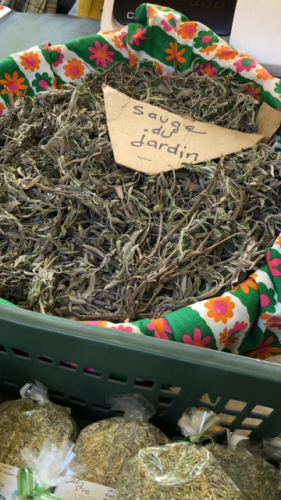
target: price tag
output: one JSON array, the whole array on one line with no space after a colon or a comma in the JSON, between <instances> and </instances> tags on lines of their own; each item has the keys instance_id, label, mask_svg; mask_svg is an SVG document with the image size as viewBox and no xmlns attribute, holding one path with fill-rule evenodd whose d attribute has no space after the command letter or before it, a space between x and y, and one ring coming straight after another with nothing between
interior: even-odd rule
<instances>
[{"instance_id":1,"label":"price tag","mask_svg":"<svg viewBox=\"0 0 281 500\"><path fill-rule=\"evenodd\" d=\"M1 463L0 464L0 500L14 500L17 496L17 480L18 468L14 467Z\"/></svg>"},{"instance_id":2,"label":"price tag","mask_svg":"<svg viewBox=\"0 0 281 500\"><path fill-rule=\"evenodd\" d=\"M56 488L55 493L61 500L82 500L86 499L93 500L117 500L117 490L100 485L95 484L90 482L77 479L74 478L69 480L62 483Z\"/></svg>"}]
</instances>

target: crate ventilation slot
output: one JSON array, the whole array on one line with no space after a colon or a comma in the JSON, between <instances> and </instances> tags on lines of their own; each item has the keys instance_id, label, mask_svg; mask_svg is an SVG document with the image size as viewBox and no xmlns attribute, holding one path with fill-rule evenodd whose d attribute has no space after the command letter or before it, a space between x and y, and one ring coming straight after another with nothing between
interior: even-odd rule
<instances>
[{"instance_id":1,"label":"crate ventilation slot","mask_svg":"<svg viewBox=\"0 0 281 500\"><path fill-rule=\"evenodd\" d=\"M77 405L84 406L88 403L86 401L80 398L79 398L72 396L70 398L70 403L76 404Z\"/></svg>"},{"instance_id":2,"label":"crate ventilation slot","mask_svg":"<svg viewBox=\"0 0 281 500\"><path fill-rule=\"evenodd\" d=\"M96 377L100 377L102 375L102 371L99 370L95 368L91 367L85 367L84 370L84 374L85 374Z\"/></svg>"},{"instance_id":3,"label":"crate ventilation slot","mask_svg":"<svg viewBox=\"0 0 281 500\"><path fill-rule=\"evenodd\" d=\"M273 408L257 405L252 408L247 402L233 399L225 400L220 397L209 396L205 394L199 399L200 405L201 405L212 410L218 414L221 420L223 426L231 428L241 429L243 433L249 434L254 430L258 429L271 414L274 410Z\"/></svg>"},{"instance_id":4,"label":"crate ventilation slot","mask_svg":"<svg viewBox=\"0 0 281 500\"><path fill-rule=\"evenodd\" d=\"M253 415L255 414L257 415L268 416L273 412L273 408L266 407L258 405L257 405L252 409L252 413Z\"/></svg>"},{"instance_id":5,"label":"crate ventilation slot","mask_svg":"<svg viewBox=\"0 0 281 500\"><path fill-rule=\"evenodd\" d=\"M60 367L73 371L77 370L78 366L76 363L65 361L61 361L59 365L60 365Z\"/></svg>"},{"instance_id":6,"label":"crate ventilation slot","mask_svg":"<svg viewBox=\"0 0 281 500\"><path fill-rule=\"evenodd\" d=\"M263 419L249 418L248 417L244 419L241 424L242 428L250 428L255 429L259 427L263 422Z\"/></svg>"},{"instance_id":7,"label":"crate ventilation slot","mask_svg":"<svg viewBox=\"0 0 281 500\"><path fill-rule=\"evenodd\" d=\"M167 384L163 384L165 385L162 385L161 390L160 388L162 394L170 394L172 393L176 395L180 395L178 394L180 393L182 388L180 387L176 387L172 385Z\"/></svg>"},{"instance_id":8,"label":"crate ventilation slot","mask_svg":"<svg viewBox=\"0 0 281 500\"><path fill-rule=\"evenodd\" d=\"M96 404L94 404L93 403L92 408L95 410L101 413L105 413L108 414L112 411L107 407Z\"/></svg>"},{"instance_id":9,"label":"crate ventilation slot","mask_svg":"<svg viewBox=\"0 0 281 500\"><path fill-rule=\"evenodd\" d=\"M111 373L108 378L109 381L114 383L121 384L125 384L127 382L128 378L127 376L121 374Z\"/></svg>"},{"instance_id":10,"label":"crate ventilation slot","mask_svg":"<svg viewBox=\"0 0 281 500\"><path fill-rule=\"evenodd\" d=\"M146 389L148 390L153 388L154 384L154 382L152 381L140 379L141 378L136 378L134 384L134 385L138 387L143 387L141 388Z\"/></svg>"},{"instance_id":11,"label":"crate ventilation slot","mask_svg":"<svg viewBox=\"0 0 281 500\"><path fill-rule=\"evenodd\" d=\"M235 411L239 411L239 412L244 410L244 409L247 405L247 403L242 401L234 400L230 399L225 406L225 409Z\"/></svg>"},{"instance_id":12,"label":"crate ventilation slot","mask_svg":"<svg viewBox=\"0 0 281 500\"><path fill-rule=\"evenodd\" d=\"M174 398L170 396L160 396L159 399L159 407L166 408L170 406L174 400Z\"/></svg>"},{"instance_id":13,"label":"crate ventilation slot","mask_svg":"<svg viewBox=\"0 0 281 500\"><path fill-rule=\"evenodd\" d=\"M18 389L18 384L12 380L4 378L1 378L1 381L5 384L10 386L17 387Z\"/></svg>"},{"instance_id":14,"label":"crate ventilation slot","mask_svg":"<svg viewBox=\"0 0 281 500\"><path fill-rule=\"evenodd\" d=\"M222 413L219 414L220 420L222 424L223 425L227 427L233 425L236 419L236 416L226 414Z\"/></svg>"},{"instance_id":15,"label":"crate ventilation slot","mask_svg":"<svg viewBox=\"0 0 281 500\"><path fill-rule=\"evenodd\" d=\"M55 390L49 389L48 393L50 397L51 398L58 399L62 399L64 398L64 394L61 392Z\"/></svg>"},{"instance_id":16,"label":"crate ventilation slot","mask_svg":"<svg viewBox=\"0 0 281 500\"><path fill-rule=\"evenodd\" d=\"M53 363L53 359L47 356L36 354L36 356L39 361L40 362L44 363L51 364Z\"/></svg>"},{"instance_id":17,"label":"crate ventilation slot","mask_svg":"<svg viewBox=\"0 0 281 500\"><path fill-rule=\"evenodd\" d=\"M12 349L16 357L24 358L29 359L31 359L29 355L26 351L24 351L17 349L14 348Z\"/></svg>"}]
</instances>

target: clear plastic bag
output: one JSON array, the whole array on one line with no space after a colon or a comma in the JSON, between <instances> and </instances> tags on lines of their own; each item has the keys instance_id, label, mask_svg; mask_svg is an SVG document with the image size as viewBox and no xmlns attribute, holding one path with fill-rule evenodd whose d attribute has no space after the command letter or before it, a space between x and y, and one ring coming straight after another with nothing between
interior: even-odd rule
<instances>
[{"instance_id":1,"label":"clear plastic bag","mask_svg":"<svg viewBox=\"0 0 281 500\"><path fill-rule=\"evenodd\" d=\"M54 444L58 445L65 441L75 441L78 433L77 425L69 414L67 408L57 405L49 401L46 387L37 381L36 384L27 384L21 391L22 399L7 402L0 405L0 462L17 467L23 467L24 464L21 452L24 447L39 452L46 439L51 437Z\"/></svg>"},{"instance_id":2,"label":"clear plastic bag","mask_svg":"<svg viewBox=\"0 0 281 500\"><path fill-rule=\"evenodd\" d=\"M149 446L165 445L170 440L158 429L149 422L154 413L154 409L146 399L140 395L126 395L108 399L108 401L113 411L122 411L125 417L115 417L92 424L83 429L78 438L75 448L76 458L86 465L87 471L78 478L113 488L115 488L119 474L125 462L134 455L142 448Z\"/></svg>"},{"instance_id":3,"label":"clear plastic bag","mask_svg":"<svg viewBox=\"0 0 281 500\"><path fill-rule=\"evenodd\" d=\"M191 407L184 412L178 423L181 433L184 437L189 438L189 442L198 442L207 437L211 437L219 428L220 418L213 412L204 408Z\"/></svg>"},{"instance_id":4,"label":"clear plastic bag","mask_svg":"<svg viewBox=\"0 0 281 500\"><path fill-rule=\"evenodd\" d=\"M62 482L65 481L81 472L81 466L77 461L73 450L74 444L69 441L64 441L61 445L57 446L50 440L46 440L38 453L26 448L22 452L22 457L26 468L18 471L18 496L16 500L34 499L39 500L56 499L56 497L50 493Z\"/></svg>"},{"instance_id":5,"label":"clear plastic bag","mask_svg":"<svg viewBox=\"0 0 281 500\"><path fill-rule=\"evenodd\" d=\"M230 476L242 493L245 500L278 500L279 496L279 482L280 478L279 471L265 461L260 457L252 455L248 450L239 447L235 448L217 445L206 445L212 453L226 473Z\"/></svg>"},{"instance_id":6,"label":"clear plastic bag","mask_svg":"<svg viewBox=\"0 0 281 500\"><path fill-rule=\"evenodd\" d=\"M278 437L264 439L262 443L262 453L265 458L270 460L274 460L278 462L281 462L281 436L276 436Z\"/></svg>"},{"instance_id":7,"label":"clear plastic bag","mask_svg":"<svg viewBox=\"0 0 281 500\"><path fill-rule=\"evenodd\" d=\"M158 447L152 447L140 450L136 456L126 462L121 472L117 486L118 490L118 500L242 500L243 498L237 487L220 466L210 452L204 447L184 442L180 442Z\"/></svg>"}]
</instances>

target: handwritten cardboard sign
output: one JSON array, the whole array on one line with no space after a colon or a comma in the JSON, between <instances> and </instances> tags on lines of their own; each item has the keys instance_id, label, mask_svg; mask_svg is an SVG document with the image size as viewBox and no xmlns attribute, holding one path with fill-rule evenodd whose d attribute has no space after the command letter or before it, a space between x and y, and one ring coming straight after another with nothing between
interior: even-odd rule
<instances>
[{"instance_id":1,"label":"handwritten cardboard sign","mask_svg":"<svg viewBox=\"0 0 281 500\"><path fill-rule=\"evenodd\" d=\"M248 134L223 128L212 124L200 122L187 117L181 117L157 107L136 100L110 87L105 85L103 89L108 129L113 149L115 161L122 165L149 175L154 175L167 171L180 168L184 162L195 164L214 159L252 147L259 141L268 140L281 124L281 113L265 104L261 105L260 116L257 122L258 134Z\"/></svg>"},{"instance_id":2,"label":"handwritten cardboard sign","mask_svg":"<svg viewBox=\"0 0 281 500\"><path fill-rule=\"evenodd\" d=\"M100 485L85 481L74 478L60 484L55 491L55 495L59 497L62 500L84 500L88 499L93 500L117 500L117 490Z\"/></svg>"},{"instance_id":3,"label":"handwritten cardboard sign","mask_svg":"<svg viewBox=\"0 0 281 500\"><path fill-rule=\"evenodd\" d=\"M60 498L62 500L84 500L88 499L95 500L117 500L117 490L104 486L81 480L75 478L71 478L57 485L54 493L56 497ZM0 463L0 500L15 500L17 497L17 477L19 469L2 463Z\"/></svg>"},{"instance_id":4,"label":"handwritten cardboard sign","mask_svg":"<svg viewBox=\"0 0 281 500\"><path fill-rule=\"evenodd\" d=\"M13 500L17 497L17 474L19 469L2 463L0 463L0 499Z\"/></svg>"}]
</instances>

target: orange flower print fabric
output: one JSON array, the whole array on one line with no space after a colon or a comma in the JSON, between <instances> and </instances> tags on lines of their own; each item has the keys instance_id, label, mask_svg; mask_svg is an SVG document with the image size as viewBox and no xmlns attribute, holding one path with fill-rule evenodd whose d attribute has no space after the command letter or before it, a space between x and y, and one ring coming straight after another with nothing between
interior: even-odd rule
<instances>
[{"instance_id":1,"label":"orange flower print fabric","mask_svg":"<svg viewBox=\"0 0 281 500\"><path fill-rule=\"evenodd\" d=\"M187 22L181 24L179 29L178 31L178 35L184 40L188 39L191 40L194 38L198 24L199 23L193 22Z\"/></svg>"},{"instance_id":2,"label":"orange flower print fabric","mask_svg":"<svg viewBox=\"0 0 281 500\"><path fill-rule=\"evenodd\" d=\"M182 56L184 55L186 51L185 47L180 49L178 48L178 44L173 42L169 42L169 48L165 49L165 52L169 55L164 58L168 61L173 61L177 65L184 63L186 63L186 58Z\"/></svg>"},{"instance_id":3,"label":"orange flower print fabric","mask_svg":"<svg viewBox=\"0 0 281 500\"><path fill-rule=\"evenodd\" d=\"M261 360L267 360L265 359L274 355L280 355L281 353L281 347L279 347L280 343L279 339L275 336L274 335L270 335L264 339L257 347L248 353L248 357L255 358Z\"/></svg>"},{"instance_id":4,"label":"orange flower print fabric","mask_svg":"<svg viewBox=\"0 0 281 500\"><path fill-rule=\"evenodd\" d=\"M0 80L0 85L4 86L3 87L1 91L0 90L1 94L7 94L9 93L12 98L16 96L22 97L23 95L23 91L25 91L28 87L26 80L24 77L19 77L18 71L14 71L12 75L9 74L5 72L4 75L4 79Z\"/></svg>"},{"instance_id":5,"label":"orange flower print fabric","mask_svg":"<svg viewBox=\"0 0 281 500\"><path fill-rule=\"evenodd\" d=\"M25 68L23 69L28 70L32 72L39 69L41 61L39 56L36 52L28 51L30 52L25 52L21 57L20 55L21 65Z\"/></svg>"},{"instance_id":6,"label":"orange flower print fabric","mask_svg":"<svg viewBox=\"0 0 281 500\"><path fill-rule=\"evenodd\" d=\"M85 71L85 67L82 63L81 61L76 58L74 58L70 60L63 66L63 68L66 77L69 78L74 81L81 78L84 75Z\"/></svg>"},{"instance_id":7,"label":"orange flower print fabric","mask_svg":"<svg viewBox=\"0 0 281 500\"><path fill-rule=\"evenodd\" d=\"M214 319L215 322L221 322L225 324L234 316L233 310L236 305L232 302L230 297L220 297L218 298L214 298L207 301L204 306L207 310L208 308L207 316Z\"/></svg>"}]
</instances>

